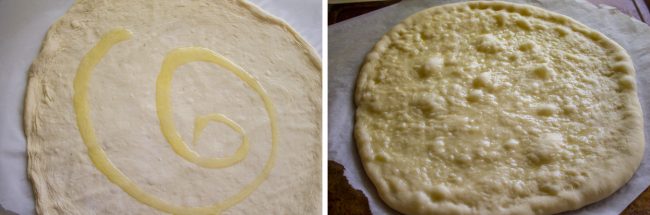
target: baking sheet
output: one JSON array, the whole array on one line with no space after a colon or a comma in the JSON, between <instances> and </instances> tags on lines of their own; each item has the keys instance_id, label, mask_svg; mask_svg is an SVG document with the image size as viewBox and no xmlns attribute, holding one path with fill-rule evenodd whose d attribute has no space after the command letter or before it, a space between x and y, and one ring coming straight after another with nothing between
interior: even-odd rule
<instances>
[{"instance_id":1,"label":"baking sheet","mask_svg":"<svg viewBox=\"0 0 650 215\"><path fill-rule=\"evenodd\" d=\"M50 25L56 21L72 4L75 0L0 0L0 215L9 214L34 214L34 206L31 186L27 180L26 169L25 139L22 126L23 95L24 97L28 69L33 59L37 56L42 40ZM322 4L320 0L249 0L271 14L284 20L300 33L313 47L320 55L322 48L322 9Z\"/></svg>"},{"instance_id":2,"label":"baking sheet","mask_svg":"<svg viewBox=\"0 0 650 215\"><path fill-rule=\"evenodd\" d=\"M329 62L328 135L329 159L334 160L344 165L346 169L345 174L354 188L362 190L369 198L369 203L374 214L393 214L398 213L381 202L372 184L367 177L360 163L353 138L353 125L354 109L353 98L356 76L366 54L379 39L385 33L396 24L413 13L432 6L448 3L459 2L458 0L440 0L436 1L405 1L344 22L333 25L328 29L329 53ZM650 142L648 137L650 120L650 28L644 23L633 19L610 7L599 8L592 4L581 0L576 1L552 0L509 0L518 3L527 3L545 8L571 17L594 29L598 30L617 42L625 48L632 57L636 68L639 97L644 114L646 137L646 143ZM650 183L650 148L646 145L644 158L639 169L628 183L611 196L605 199L578 210L564 214L618 214L626 208Z\"/></svg>"}]
</instances>

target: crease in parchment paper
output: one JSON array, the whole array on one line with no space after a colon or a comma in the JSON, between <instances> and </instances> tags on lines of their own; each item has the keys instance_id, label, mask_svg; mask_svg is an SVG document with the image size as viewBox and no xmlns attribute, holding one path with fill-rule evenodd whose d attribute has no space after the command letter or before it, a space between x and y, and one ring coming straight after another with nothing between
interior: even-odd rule
<instances>
[{"instance_id":1,"label":"crease in parchment paper","mask_svg":"<svg viewBox=\"0 0 650 215\"><path fill-rule=\"evenodd\" d=\"M0 215L18 215L18 214L14 212L4 208L1 204L0 207Z\"/></svg>"},{"instance_id":2,"label":"crease in parchment paper","mask_svg":"<svg viewBox=\"0 0 650 215\"><path fill-rule=\"evenodd\" d=\"M330 160L335 160L346 167L345 174L353 187L363 191L368 197L371 209L374 214L397 214L397 212L385 205L380 199L373 185L367 177L359 159L353 137L354 114L355 108L353 99L356 77L365 56L383 35L402 20L419 11L434 6L448 3L461 2L458 0L447 0L443 1L406 1L330 26L328 30L329 51L328 116L328 154ZM638 92L644 116L644 128L646 135L650 129L650 51L650 28L644 23L630 17L611 7L599 7L584 0L508 0L515 3L525 3L547 9L571 17L593 29L598 30L624 47L633 59L637 75ZM639 168L629 182L607 198L577 210L563 213L565 215L600 214L619 214L644 190L650 185L650 148L646 144L644 157ZM645 138L646 143L650 142L647 134Z\"/></svg>"}]
</instances>

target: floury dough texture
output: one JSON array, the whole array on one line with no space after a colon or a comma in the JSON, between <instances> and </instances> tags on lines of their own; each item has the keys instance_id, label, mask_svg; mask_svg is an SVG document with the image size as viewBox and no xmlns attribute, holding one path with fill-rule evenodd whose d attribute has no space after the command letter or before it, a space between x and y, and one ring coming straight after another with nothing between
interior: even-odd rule
<instances>
[{"instance_id":1,"label":"floury dough texture","mask_svg":"<svg viewBox=\"0 0 650 215\"><path fill-rule=\"evenodd\" d=\"M368 55L358 77L355 97L356 109L355 138L364 169L384 202L394 209L407 214L550 214L579 208L608 196L628 181L639 165L644 151L643 121L635 84L635 72L630 58L623 48L608 38L568 17L531 6L500 2L469 2L434 7L415 14L398 24L379 41Z\"/></svg>"},{"instance_id":2,"label":"floury dough texture","mask_svg":"<svg viewBox=\"0 0 650 215\"><path fill-rule=\"evenodd\" d=\"M288 25L247 2L235 0L227 1L89 1L79 0L49 29L39 55L30 69L25 108L25 130L28 142L28 173L34 188L37 213L42 214L218 214L313 214L321 212L321 63L311 47ZM242 160L223 165L217 158L239 157L241 149L246 152Z\"/></svg>"}]
</instances>

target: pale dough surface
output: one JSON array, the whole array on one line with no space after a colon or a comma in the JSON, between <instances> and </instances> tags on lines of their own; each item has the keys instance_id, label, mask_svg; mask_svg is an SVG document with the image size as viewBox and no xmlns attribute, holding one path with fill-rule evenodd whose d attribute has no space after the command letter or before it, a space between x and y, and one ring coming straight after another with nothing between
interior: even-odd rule
<instances>
[{"instance_id":1,"label":"pale dough surface","mask_svg":"<svg viewBox=\"0 0 650 215\"><path fill-rule=\"evenodd\" d=\"M394 209L407 214L551 214L578 208L610 195L630 178L640 163L644 148L642 115L636 91L634 69L629 56L620 46L603 35L567 17L531 6L499 2L470 2L433 7L415 14L396 26L381 39L367 56L358 78L355 99L357 105L355 135L359 154L367 174L377 189L381 199Z\"/></svg>"},{"instance_id":2,"label":"pale dough surface","mask_svg":"<svg viewBox=\"0 0 650 215\"><path fill-rule=\"evenodd\" d=\"M51 27L44 41L41 52L31 67L25 110L25 129L28 142L28 173L34 187L37 212L41 214L157 214L161 212L137 201L109 181L91 162L80 136L72 104L72 83L81 59L99 40L102 35L120 26L133 32L133 38L114 46L95 68L89 84L90 113L98 140L112 162L127 176L147 192L169 202L187 206L204 206L218 202L236 193L259 172L270 154L271 138L269 119L259 96L234 75L223 68L207 63L190 63L180 67L174 75L171 97L175 123L185 142L191 142L195 116L216 112L222 113L238 123L249 134L250 152L242 162L226 169L205 169L184 160L175 154L161 133L155 107L155 83L164 55L174 48L194 46L207 48L224 56L247 71L263 86L274 105L278 117L279 139L276 163L268 178L247 198L223 214L311 214L321 212L321 62L309 45L286 24L245 1L80 1L76 2L64 16ZM241 137L224 125L211 123L205 129L196 145L189 146L202 155L219 157L232 154L240 144Z\"/></svg>"}]
</instances>

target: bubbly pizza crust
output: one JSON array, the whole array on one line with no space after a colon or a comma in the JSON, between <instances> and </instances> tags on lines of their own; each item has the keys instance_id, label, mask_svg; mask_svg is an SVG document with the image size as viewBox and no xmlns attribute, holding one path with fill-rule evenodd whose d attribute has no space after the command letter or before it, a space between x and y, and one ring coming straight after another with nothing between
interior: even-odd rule
<instances>
[{"instance_id":1,"label":"bubbly pizza crust","mask_svg":"<svg viewBox=\"0 0 650 215\"><path fill-rule=\"evenodd\" d=\"M381 39L367 56L358 78L355 96L356 110L355 136L359 153L366 172L378 191L383 201L396 210L408 214L550 214L579 208L608 196L628 181L640 163L644 148L642 112L637 97L633 64L624 49L608 38L568 17L531 6L491 1L450 4L431 8L417 13L398 24Z\"/></svg>"},{"instance_id":2,"label":"bubbly pizza crust","mask_svg":"<svg viewBox=\"0 0 650 215\"><path fill-rule=\"evenodd\" d=\"M248 134L250 145L248 156L235 166L221 169L205 169L184 160L173 151L161 133L155 107L156 78L166 53L179 47L203 47L224 56L251 74L265 90L274 105L278 120L278 140L275 164L266 180L245 199L224 212L228 214L312 214L321 212L321 62L313 49L287 24L245 1L236 0L226 1L95 1L79 0L49 29L39 55L31 66L25 104L25 130L28 146L28 174L34 188L36 208L38 214L158 214L162 212L137 201L111 182L92 163L82 140L73 109L73 81L81 60L106 33L116 28L125 28L133 33L133 38L115 45L94 69L89 84L89 110L98 141L112 163L144 191L165 201L188 207L199 207L221 202L238 192L261 171L271 151L270 119L259 96L240 79L224 68L203 62L189 63L178 68L171 89L175 125L185 142L191 142L195 116L218 112L237 122ZM239 145L242 137L223 124L209 123L192 149L205 156L220 157L232 154Z\"/></svg>"}]
</instances>

